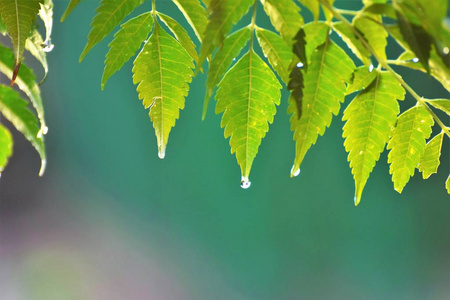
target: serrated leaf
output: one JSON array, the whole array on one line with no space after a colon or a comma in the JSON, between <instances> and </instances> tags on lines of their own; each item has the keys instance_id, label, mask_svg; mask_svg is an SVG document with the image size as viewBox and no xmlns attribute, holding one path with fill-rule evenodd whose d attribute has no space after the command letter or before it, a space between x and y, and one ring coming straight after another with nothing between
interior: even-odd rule
<instances>
[{"instance_id":1,"label":"serrated leaf","mask_svg":"<svg viewBox=\"0 0 450 300\"><path fill-rule=\"evenodd\" d=\"M91 24L91 30L88 36L88 40L79 60L82 61L87 53L98 43L104 39L120 22L136 8L144 2L144 0L102 0L96 11L97 13Z\"/></svg>"},{"instance_id":2,"label":"serrated leaf","mask_svg":"<svg viewBox=\"0 0 450 300\"><path fill-rule=\"evenodd\" d=\"M354 72L351 84L347 86L346 96L354 92L366 89L374 80L377 76L378 72L371 72L366 66L362 66L357 68Z\"/></svg>"},{"instance_id":3,"label":"serrated leaf","mask_svg":"<svg viewBox=\"0 0 450 300\"><path fill-rule=\"evenodd\" d=\"M64 22L67 17L72 11L82 0L70 0L70 2L67 7L62 16L60 20L62 22Z\"/></svg>"},{"instance_id":4,"label":"serrated leaf","mask_svg":"<svg viewBox=\"0 0 450 300\"><path fill-rule=\"evenodd\" d=\"M394 187L397 192L401 193L403 189L413 174L415 169L419 164L424 152L426 144L426 139L429 138L434 121L432 117L425 107L417 105L400 115L398 119L397 124L387 148L391 150L388 156L388 161L390 164L390 174L392 174L392 179L394 183Z\"/></svg>"},{"instance_id":5,"label":"serrated leaf","mask_svg":"<svg viewBox=\"0 0 450 300\"><path fill-rule=\"evenodd\" d=\"M367 66L370 65L370 57L371 53L362 43L357 37L352 30L348 25L341 22L336 22L332 24L333 28L336 32L347 45L349 48L357 57L362 62Z\"/></svg>"},{"instance_id":6,"label":"serrated leaf","mask_svg":"<svg viewBox=\"0 0 450 300\"><path fill-rule=\"evenodd\" d=\"M33 113L27 108L28 104L25 100L21 99L15 91L9 87L0 85L0 111L3 116L14 125L15 128L24 135L26 139L30 142L40 155L41 161L41 168L39 174L41 177L45 171L46 161L45 145L42 137L38 137L39 128L37 119Z\"/></svg>"},{"instance_id":7,"label":"serrated leaf","mask_svg":"<svg viewBox=\"0 0 450 300\"><path fill-rule=\"evenodd\" d=\"M291 96L288 111L291 115L291 130L294 131L294 139L296 143L296 153L293 167L291 171L291 176L297 174L304 157L309 148L316 142L319 135L323 135L326 129L331 123L333 115L337 115L340 109L340 103L344 101L346 87L345 83L349 82L355 68L354 64L344 51L327 38L327 41L322 45L312 54L311 61L308 66L308 70L304 76L304 81L305 87L303 92L302 111L302 115L298 119L296 103Z\"/></svg>"},{"instance_id":8,"label":"serrated leaf","mask_svg":"<svg viewBox=\"0 0 450 300\"><path fill-rule=\"evenodd\" d=\"M154 127L158 145L158 154L160 158L164 158L167 144L169 138L169 134L179 116L179 110L184 108L185 100L189 90L189 84L192 80L194 64L192 58L176 39L163 30L156 21L153 32L134 62L133 71L133 80L134 84L138 84L137 90L145 108L151 107L149 115Z\"/></svg>"},{"instance_id":9,"label":"serrated leaf","mask_svg":"<svg viewBox=\"0 0 450 300\"><path fill-rule=\"evenodd\" d=\"M17 75L16 82L17 86L28 96L38 115L40 121L41 127L40 135L45 134L47 130L45 120L43 104L39 88L35 80L35 76L32 70L25 65L22 65ZM9 48L4 47L0 45L0 72L6 75L10 79L12 78L14 70L13 68L14 62L14 56Z\"/></svg>"},{"instance_id":10,"label":"serrated leaf","mask_svg":"<svg viewBox=\"0 0 450 300\"><path fill-rule=\"evenodd\" d=\"M429 100L426 102L437 108L448 114L450 117L450 99L435 99L431 100Z\"/></svg>"},{"instance_id":11,"label":"serrated leaf","mask_svg":"<svg viewBox=\"0 0 450 300\"><path fill-rule=\"evenodd\" d=\"M232 1L224 0L211 0L208 7L208 11L210 12L209 21L203 34L202 45L197 66L198 70L202 65L206 58L210 56L215 48L221 46L225 38L231 30L232 26L240 20L247 12L254 1L252 0L236 0Z\"/></svg>"},{"instance_id":12,"label":"serrated leaf","mask_svg":"<svg viewBox=\"0 0 450 300\"><path fill-rule=\"evenodd\" d=\"M195 46L186 30L176 21L170 17L161 13L157 13L160 20L166 24L169 29L174 34L176 38L194 60L195 61L199 60L198 59L198 55L196 51Z\"/></svg>"},{"instance_id":13,"label":"serrated leaf","mask_svg":"<svg viewBox=\"0 0 450 300\"><path fill-rule=\"evenodd\" d=\"M283 40L280 36L268 30L263 29L258 27L256 31L257 38L265 56L268 58L270 64L280 77L286 84L289 82L289 74L288 69L293 56L290 48Z\"/></svg>"},{"instance_id":14,"label":"serrated leaf","mask_svg":"<svg viewBox=\"0 0 450 300\"><path fill-rule=\"evenodd\" d=\"M320 12L319 1L315 0L299 0L299 2L310 10L313 15L315 21L318 20Z\"/></svg>"},{"instance_id":15,"label":"serrated leaf","mask_svg":"<svg viewBox=\"0 0 450 300\"><path fill-rule=\"evenodd\" d=\"M202 118L205 118L208 106L209 100L213 93L216 86L229 67L245 46L248 42L252 33L251 27L247 26L235 32L226 38L223 43L223 47L220 48L211 61L210 66L208 71L208 75L206 85L206 93L204 105Z\"/></svg>"},{"instance_id":16,"label":"serrated leaf","mask_svg":"<svg viewBox=\"0 0 450 300\"><path fill-rule=\"evenodd\" d=\"M290 0L260 0L263 4L264 9L266 13L269 17L271 22L274 27L281 35L288 45L292 45L295 41L293 39L304 23L302 17L300 13L300 7L296 5L294 1Z\"/></svg>"},{"instance_id":17,"label":"serrated leaf","mask_svg":"<svg viewBox=\"0 0 450 300\"><path fill-rule=\"evenodd\" d=\"M257 153L262 140L269 129L269 123L272 123L276 112L276 105L279 105L281 96L281 86L273 72L251 48L226 74L219 84L219 88L216 94L216 114L223 113L221 126L225 128L224 132L225 138L231 137L230 139L231 153L236 153L236 158L241 169L242 179L244 183L249 182L249 176L252 164Z\"/></svg>"},{"instance_id":18,"label":"serrated leaf","mask_svg":"<svg viewBox=\"0 0 450 300\"><path fill-rule=\"evenodd\" d=\"M327 39L329 30L329 26L323 22L314 22L303 25L303 29L305 34L305 49L306 57L309 64L312 55L316 48L324 43Z\"/></svg>"},{"instance_id":19,"label":"serrated leaf","mask_svg":"<svg viewBox=\"0 0 450 300\"><path fill-rule=\"evenodd\" d=\"M12 154L13 144L13 140L11 134L7 128L0 124L0 175L2 171L3 171L7 164L9 159Z\"/></svg>"},{"instance_id":20,"label":"serrated leaf","mask_svg":"<svg viewBox=\"0 0 450 300\"><path fill-rule=\"evenodd\" d=\"M27 40L25 46L26 50L40 62L44 70L44 76L41 82L44 81L48 73L48 64L46 56L46 52L43 47L43 43L44 43L43 39L39 32L35 29Z\"/></svg>"},{"instance_id":21,"label":"serrated leaf","mask_svg":"<svg viewBox=\"0 0 450 300\"><path fill-rule=\"evenodd\" d=\"M302 103L303 97L304 79L303 72L307 72L308 62L306 50L306 34L304 28L301 28L297 34L294 39L295 40L292 51L294 55L289 68L290 72L289 77L289 82L287 83L287 87L291 92L291 99L295 102L297 109L297 117L300 118L302 113Z\"/></svg>"},{"instance_id":22,"label":"serrated leaf","mask_svg":"<svg viewBox=\"0 0 450 300\"><path fill-rule=\"evenodd\" d=\"M363 17L356 17L353 21L356 28L362 33L369 44L373 50L377 55L379 57L384 61L386 60L386 50L388 33L382 26L371 20L367 18Z\"/></svg>"},{"instance_id":23,"label":"serrated leaf","mask_svg":"<svg viewBox=\"0 0 450 300\"><path fill-rule=\"evenodd\" d=\"M43 0L0 0L0 15L3 23L11 39L13 45L15 60L15 74L17 73L22 59L25 48L25 43L31 32L31 30L36 20L40 7L40 3L43 3ZM12 84L13 84L15 76L13 76Z\"/></svg>"},{"instance_id":24,"label":"serrated leaf","mask_svg":"<svg viewBox=\"0 0 450 300\"><path fill-rule=\"evenodd\" d=\"M44 24L46 35L45 39L43 43L44 46L52 49L54 47L51 43L51 36L53 25L53 1L51 0L44 0L40 5L39 15Z\"/></svg>"},{"instance_id":25,"label":"serrated leaf","mask_svg":"<svg viewBox=\"0 0 450 300\"><path fill-rule=\"evenodd\" d=\"M113 74L122 68L125 63L134 55L148 36L153 26L153 18L152 13L148 12L140 15L128 21L121 25L121 29L114 35L114 39L109 45L109 50L106 56L104 72L103 72L101 88L103 90L106 83Z\"/></svg>"},{"instance_id":26,"label":"serrated leaf","mask_svg":"<svg viewBox=\"0 0 450 300\"><path fill-rule=\"evenodd\" d=\"M409 47L415 54L419 60L419 61L428 73L430 73L429 61L432 42L431 36L420 26L411 23L401 14L397 12L398 25L401 33L405 42L409 45Z\"/></svg>"},{"instance_id":27,"label":"serrated leaf","mask_svg":"<svg viewBox=\"0 0 450 300\"><path fill-rule=\"evenodd\" d=\"M426 145L425 150L418 167L419 171L422 172L423 178L425 179L429 178L432 174L437 173L438 168L440 163L440 158L443 139L444 133L442 132L429 141Z\"/></svg>"},{"instance_id":28,"label":"serrated leaf","mask_svg":"<svg viewBox=\"0 0 450 300\"><path fill-rule=\"evenodd\" d=\"M205 31L208 22L206 10L200 4L199 0L172 0L183 14L190 25L193 28L194 32L200 41L202 41L202 35Z\"/></svg>"},{"instance_id":29,"label":"serrated leaf","mask_svg":"<svg viewBox=\"0 0 450 300\"><path fill-rule=\"evenodd\" d=\"M347 152L349 153L348 158L355 182L355 205L359 204L363 190L374 167L384 149L397 120L397 116L400 110L397 100L403 100L405 95L405 91L392 74L388 72L382 72L374 71L375 76L375 80L349 104L344 113L343 119L346 123L343 129L344 145Z\"/></svg>"}]
</instances>

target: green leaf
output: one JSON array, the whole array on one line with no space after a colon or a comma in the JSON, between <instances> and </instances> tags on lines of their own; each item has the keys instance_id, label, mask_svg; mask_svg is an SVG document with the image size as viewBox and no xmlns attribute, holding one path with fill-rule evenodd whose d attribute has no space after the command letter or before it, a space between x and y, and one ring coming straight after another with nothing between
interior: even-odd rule
<instances>
[{"instance_id":1,"label":"green leaf","mask_svg":"<svg viewBox=\"0 0 450 300\"><path fill-rule=\"evenodd\" d=\"M276 105L279 105L281 96L281 86L273 72L251 48L226 74L219 84L219 88L216 94L216 114L223 113L221 126L225 128L224 132L225 138L231 137L230 139L231 153L236 153L236 158L241 169L242 179L242 187L246 188L250 186L249 177L252 164L256 156L262 140L269 129L269 123L272 123L276 112Z\"/></svg>"},{"instance_id":2,"label":"green leaf","mask_svg":"<svg viewBox=\"0 0 450 300\"><path fill-rule=\"evenodd\" d=\"M337 115L340 109L340 103L344 101L346 87L345 83L349 82L355 68L354 64L344 51L327 38L327 41L322 45L312 54L311 61L308 66L308 70L304 76L304 81L305 87L303 92L302 111L301 117L299 119L295 101L294 101L291 96L288 111L291 115L291 130L294 131L294 139L296 143L296 152L294 164L291 171L291 176L295 176L299 172L300 166L308 149L316 142L319 135L323 135L326 129L331 123L333 115Z\"/></svg>"},{"instance_id":3,"label":"green leaf","mask_svg":"<svg viewBox=\"0 0 450 300\"><path fill-rule=\"evenodd\" d=\"M397 14L398 23L401 34L411 50L415 53L419 61L428 73L430 73L429 61L432 42L431 36L420 26L410 23L402 14L398 13Z\"/></svg>"},{"instance_id":4,"label":"green leaf","mask_svg":"<svg viewBox=\"0 0 450 300\"><path fill-rule=\"evenodd\" d=\"M151 107L149 114L154 127L158 143L158 154L161 159L164 158L167 144L169 138L169 134L179 116L179 110L184 108L185 100L189 90L189 84L192 80L194 64L192 58L176 39L163 30L156 21L153 32L134 62L133 73L133 80L134 84L138 84L137 90L139 95L139 99L143 100L143 105L147 108Z\"/></svg>"},{"instance_id":5,"label":"green leaf","mask_svg":"<svg viewBox=\"0 0 450 300\"><path fill-rule=\"evenodd\" d=\"M32 70L25 65L22 65L17 75L16 82L17 86L28 96L37 112L40 122L41 128L38 135L46 134L47 130L45 120L43 104L39 88L35 80L35 76ZM0 46L0 72L6 75L10 79L12 78L13 74L14 57L10 49L2 46Z\"/></svg>"},{"instance_id":6,"label":"green leaf","mask_svg":"<svg viewBox=\"0 0 450 300\"><path fill-rule=\"evenodd\" d=\"M332 12L326 8L326 7L322 2L322 6L321 4L326 20L329 22L331 22L333 18L334 17ZM330 6L334 6L333 5L335 1L336 0L324 0L329 3Z\"/></svg>"},{"instance_id":7,"label":"green leaf","mask_svg":"<svg viewBox=\"0 0 450 300\"><path fill-rule=\"evenodd\" d=\"M355 26L364 36L367 41L378 57L385 61L386 59L386 50L388 33L382 26L371 20L364 17L356 17L353 21Z\"/></svg>"},{"instance_id":8,"label":"green leaf","mask_svg":"<svg viewBox=\"0 0 450 300\"><path fill-rule=\"evenodd\" d=\"M67 7L62 16L60 20L62 22L64 22L67 17L72 11L82 0L70 0L70 2Z\"/></svg>"},{"instance_id":9,"label":"green leaf","mask_svg":"<svg viewBox=\"0 0 450 300\"><path fill-rule=\"evenodd\" d=\"M19 97L19 95L12 88L0 85L0 111L5 118L13 124L18 131L22 133L38 152L41 158L41 168L39 174L41 177L45 171L46 161L46 155L44 141L42 137L38 137L39 125L38 121L35 116L27 107L27 102Z\"/></svg>"},{"instance_id":10,"label":"green leaf","mask_svg":"<svg viewBox=\"0 0 450 300\"><path fill-rule=\"evenodd\" d=\"M206 10L200 4L199 0L172 0L183 14L190 25L193 28L194 32L200 41L202 40L202 35L205 31L208 22Z\"/></svg>"},{"instance_id":11,"label":"green leaf","mask_svg":"<svg viewBox=\"0 0 450 300\"><path fill-rule=\"evenodd\" d=\"M446 181L445 186L448 194L450 194L450 174Z\"/></svg>"},{"instance_id":12,"label":"green leaf","mask_svg":"<svg viewBox=\"0 0 450 300\"><path fill-rule=\"evenodd\" d=\"M425 179L429 178L432 174L437 173L438 168L440 163L440 158L443 139L445 133L441 132L428 142L425 148L424 154L422 158L418 167L420 172L422 172L423 178Z\"/></svg>"},{"instance_id":13,"label":"green leaf","mask_svg":"<svg viewBox=\"0 0 450 300\"><path fill-rule=\"evenodd\" d=\"M293 39L304 23L302 17L300 13L300 7L297 6L294 1L290 0L260 0L263 4L265 12L269 17L271 22L274 27L281 35L288 45L292 45L295 41Z\"/></svg>"},{"instance_id":14,"label":"green leaf","mask_svg":"<svg viewBox=\"0 0 450 300\"><path fill-rule=\"evenodd\" d=\"M328 36L329 29L328 25L323 22L314 22L303 25L303 29L305 34L305 40L306 44L305 47L306 57L309 64L312 55L318 46L322 45L326 40Z\"/></svg>"},{"instance_id":15,"label":"green leaf","mask_svg":"<svg viewBox=\"0 0 450 300\"><path fill-rule=\"evenodd\" d=\"M424 153L426 144L426 139L431 135L431 128L435 121L425 107L418 105L400 115L398 119L397 124L387 148L391 150L388 156L388 161L390 164L390 171L394 185L395 190L401 193L403 189L413 174L415 169L419 164Z\"/></svg>"},{"instance_id":16,"label":"green leaf","mask_svg":"<svg viewBox=\"0 0 450 300\"><path fill-rule=\"evenodd\" d=\"M236 0L232 1L224 0L211 0L207 9L210 11L209 21L203 34L202 45L197 68L200 69L206 58L210 56L215 48L221 46L225 38L231 30L232 26L240 20L247 12L254 1L252 0Z\"/></svg>"},{"instance_id":17,"label":"green leaf","mask_svg":"<svg viewBox=\"0 0 450 300\"><path fill-rule=\"evenodd\" d=\"M214 57L211 61L210 66L208 71L208 75L206 85L206 93L204 105L203 110L203 114L202 118L205 118L208 106L209 100L213 93L216 86L229 67L245 46L248 42L252 33L251 27L247 26L235 32L229 36L224 40L223 47L218 50Z\"/></svg>"},{"instance_id":18,"label":"green leaf","mask_svg":"<svg viewBox=\"0 0 450 300\"><path fill-rule=\"evenodd\" d=\"M396 19L396 14L395 10L391 4L383 3L372 3L370 4L364 8L364 12L367 13L375 14L380 15L384 15L390 18L395 19Z\"/></svg>"},{"instance_id":19,"label":"green leaf","mask_svg":"<svg viewBox=\"0 0 450 300\"><path fill-rule=\"evenodd\" d=\"M294 55L289 67L290 73L289 77L289 81L287 87L291 92L291 99L295 101L297 109L297 117L300 118L302 111L303 90L304 86L304 79L303 72L307 72L308 62L306 50L306 34L304 28L301 28L294 39L295 41L292 51Z\"/></svg>"},{"instance_id":20,"label":"green leaf","mask_svg":"<svg viewBox=\"0 0 450 300\"><path fill-rule=\"evenodd\" d=\"M289 74L288 69L293 56L290 48L283 40L280 36L272 32L258 27L256 31L257 38L265 56L268 58L270 64L280 77L286 84L289 82Z\"/></svg>"},{"instance_id":21,"label":"green leaf","mask_svg":"<svg viewBox=\"0 0 450 300\"><path fill-rule=\"evenodd\" d=\"M371 64L370 57L371 53L370 52L355 35L351 27L343 22L336 22L331 25L336 32L347 45L349 48L357 57L362 62L367 66Z\"/></svg>"},{"instance_id":22,"label":"green leaf","mask_svg":"<svg viewBox=\"0 0 450 300\"><path fill-rule=\"evenodd\" d=\"M109 45L109 50L106 56L104 72L103 72L101 88L103 90L106 83L113 74L122 68L125 63L134 55L148 36L153 26L153 18L152 13L148 12L140 15L128 21L121 25L121 29L114 35L114 39Z\"/></svg>"},{"instance_id":23,"label":"green leaf","mask_svg":"<svg viewBox=\"0 0 450 300\"><path fill-rule=\"evenodd\" d=\"M9 159L12 154L13 146L13 140L11 134L8 129L3 126L0 123L0 175L2 171L3 171L7 164Z\"/></svg>"},{"instance_id":24,"label":"green leaf","mask_svg":"<svg viewBox=\"0 0 450 300\"><path fill-rule=\"evenodd\" d=\"M313 15L315 21L318 20L320 12L319 3L319 1L315 0L299 0L299 2L310 10Z\"/></svg>"},{"instance_id":25,"label":"green leaf","mask_svg":"<svg viewBox=\"0 0 450 300\"><path fill-rule=\"evenodd\" d=\"M355 205L359 204L363 190L374 167L384 149L397 120L397 116L400 110L397 100L403 100L405 95L405 91L392 74L388 72L382 72L374 71L375 79L364 91L357 95L344 112L343 121L347 121L343 129L344 145L347 152L349 153L348 158L355 182Z\"/></svg>"},{"instance_id":26,"label":"green leaf","mask_svg":"<svg viewBox=\"0 0 450 300\"><path fill-rule=\"evenodd\" d=\"M39 15L43 22L46 30L46 37L43 43L43 45L48 48L50 52L52 48L53 50L53 44L51 44L51 36L53 25L53 1L51 0L44 0L40 5Z\"/></svg>"},{"instance_id":27,"label":"green leaf","mask_svg":"<svg viewBox=\"0 0 450 300\"><path fill-rule=\"evenodd\" d=\"M5 26L13 45L15 60L15 73L17 72L24 53L26 39L29 37L32 28L35 23L40 7L40 3L43 3L43 0L0 0L0 14L2 21Z\"/></svg>"},{"instance_id":28,"label":"green leaf","mask_svg":"<svg viewBox=\"0 0 450 300\"><path fill-rule=\"evenodd\" d=\"M33 30L32 34L27 40L25 46L26 50L40 62L44 70L44 78L40 82L44 81L48 73L48 64L46 56L46 51L43 45L44 42L42 37L37 29Z\"/></svg>"},{"instance_id":29,"label":"green leaf","mask_svg":"<svg viewBox=\"0 0 450 300\"><path fill-rule=\"evenodd\" d=\"M7 31L6 32L6 28L2 21L1 17L1 13L0 16L0 34L5 35Z\"/></svg>"},{"instance_id":30,"label":"green leaf","mask_svg":"<svg viewBox=\"0 0 450 300\"><path fill-rule=\"evenodd\" d=\"M450 117L450 99L434 99L432 100L428 100L427 103L430 104L436 108L437 108L448 114Z\"/></svg>"},{"instance_id":31,"label":"green leaf","mask_svg":"<svg viewBox=\"0 0 450 300\"><path fill-rule=\"evenodd\" d=\"M376 72L370 71L366 66L362 66L357 68L354 72L353 77L351 84L347 86L346 96L354 92L366 89L374 80L377 77L378 73Z\"/></svg>"},{"instance_id":32,"label":"green leaf","mask_svg":"<svg viewBox=\"0 0 450 300\"><path fill-rule=\"evenodd\" d=\"M163 21L175 36L179 42L185 49L194 60L197 61L198 59L198 55L196 51L195 46L186 30L176 21L170 17L161 13L157 13L159 18Z\"/></svg>"},{"instance_id":33,"label":"green leaf","mask_svg":"<svg viewBox=\"0 0 450 300\"><path fill-rule=\"evenodd\" d=\"M91 24L91 30L88 36L88 41L80 57L80 62L84 59L85 55L98 43L102 40L128 15L138 6L142 4L145 0L102 0L99 7L97 9L97 14L94 18Z\"/></svg>"}]
</instances>

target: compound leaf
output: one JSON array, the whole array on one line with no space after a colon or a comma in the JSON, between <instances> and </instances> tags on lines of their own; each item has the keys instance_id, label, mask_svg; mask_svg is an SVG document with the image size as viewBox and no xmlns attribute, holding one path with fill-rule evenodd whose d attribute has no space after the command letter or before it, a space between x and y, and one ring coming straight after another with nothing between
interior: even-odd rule
<instances>
[{"instance_id":1,"label":"compound leaf","mask_svg":"<svg viewBox=\"0 0 450 300\"><path fill-rule=\"evenodd\" d=\"M387 148L391 150L388 156L388 161L390 164L390 171L394 185L395 190L401 193L403 189L418 166L424 153L426 144L426 139L431 135L431 128L434 123L434 120L426 108L421 105L417 105L401 114L398 119L397 124Z\"/></svg>"},{"instance_id":2,"label":"compound leaf","mask_svg":"<svg viewBox=\"0 0 450 300\"><path fill-rule=\"evenodd\" d=\"M16 129L24 135L26 139L30 142L40 155L41 161L41 168L39 173L41 177L45 171L46 161L46 157L45 146L43 138L38 136L39 128L39 124L37 119L33 113L27 108L28 103L19 97L18 93L13 90L12 88L0 85L0 111L4 117L14 125Z\"/></svg>"},{"instance_id":3,"label":"compound leaf","mask_svg":"<svg viewBox=\"0 0 450 300\"><path fill-rule=\"evenodd\" d=\"M438 168L440 163L440 157L444 134L442 131L441 133L437 135L428 142L425 148L424 154L422 158L418 167L419 171L422 172L423 178L425 179L429 178L432 174L437 173Z\"/></svg>"},{"instance_id":4,"label":"compound leaf","mask_svg":"<svg viewBox=\"0 0 450 300\"><path fill-rule=\"evenodd\" d=\"M12 154L13 144L13 140L11 134L7 128L0 124L0 174L4 169L9 159Z\"/></svg>"},{"instance_id":5,"label":"compound leaf","mask_svg":"<svg viewBox=\"0 0 450 300\"><path fill-rule=\"evenodd\" d=\"M152 13L148 12L140 15L128 21L121 25L121 29L114 35L114 39L109 45L109 50L106 56L104 72L103 73L101 87L103 89L108 79L116 72L121 69L126 62L132 57L141 46L144 41L148 36L153 26L153 18Z\"/></svg>"},{"instance_id":6,"label":"compound leaf","mask_svg":"<svg viewBox=\"0 0 450 300\"><path fill-rule=\"evenodd\" d=\"M363 190L374 167L385 147L389 139L391 132L395 125L399 111L399 106L397 100L404 100L405 91L402 87L391 73L374 71L375 79L364 91L357 95L344 112L343 121L347 121L343 129L344 145L347 152L349 153L348 158L355 182L355 205L359 204Z\"/></svg>"},{"instance_id":7,"label":"compound leaf","mask_svg":"<svg viewBox=\"0 0 450 300\"><path fill-rule=\"evenodd\" d=\"M137 91L139 95L139 99L143 100L143 105L147 108L151 107L149 115L154 127L158 145L158 154L161 159L164 158L167 144L169 138L169 134L179 116L179 110L184 108L185 100L189 90L189 84L192 80L194 64L192 59L185 49L181 46L179 42L161 28L156 21L153 32L134 62L133 71L133 80L134 84L138 84Z\"/></svg>"},{"instance_id":8,"label":"compound leaf","mask_svg":"<svg viewBox=\"0 0 450 300\"><path fill-rule=\"evenodd\" d=\"M304 157L309 148L315 143L319 135L323 135L326 129L331 123L333 115L337 115L340 109L340 103L344 101L346 87L345 83L349 82L355 68L353 62L344 51L331 41L328 38L325 43L320 46L312 54L311 61L308 65L308 70L304 76L304 86L302 106L302 115L298 118L298 111L296 103L291 96L288 111L291 115L291 130L294 131L294 139L296 143L296 153L293 167L291 171L291 176L297 174Z\"/></svg>"},{"instance_id":9,"label":"compound leaf","mask_svg":"<svg viewBox=\"0 0 450 300\"><path fill-rule=\"evenodd\" d=\"M225 128L224 132L225 138L231 137L230 139L231 153L236 153L236 157L241 170L243 187L249 187L249 176L252 164L256 156L262 140L269 129L269 123L272 123L276 112L276 105L280 104L281 91L280 93L281 86L273 72L251 48L225 75L219 84L219 88L216 94L216 113L223 113L221 126Z\"/></svg>"},{"instance_id":10,"label":"compound leaf","mask_svg":"<svg viewBox=\"0 0 450 300\"><path fill-rule=\"evenodd\" d=\"M97 9L97 15L93 19L91 26L91 30L88 36L88 40L79 60L82 61L87 53L98 43L102 40L128 15L138 6L142 4L145 0L102 0L99 7Z\"/></svg>"}]
</instances>

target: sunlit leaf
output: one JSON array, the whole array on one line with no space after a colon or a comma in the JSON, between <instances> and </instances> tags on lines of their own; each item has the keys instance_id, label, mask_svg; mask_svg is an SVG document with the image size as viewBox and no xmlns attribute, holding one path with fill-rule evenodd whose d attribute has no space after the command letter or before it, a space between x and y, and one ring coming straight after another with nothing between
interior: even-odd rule
<instances>
[{"instance_id":1,"label":"sunlit leaf","mask_svg":"<svg viewBox=\"0 0 450 300\"><path fill-rule=\"evenodd\" d=\"M436 136L428 142L425 148L424 154L422 158L418 167L420 172L422 172L423 178L425 179L429 178L432 174L437 173L440 162L441 151L444 134L443 132Z\"/></svg>"},{"instance_id":2,"label":"sunlit leaf","mask_svg":"<svg viewBox=\"0 0 450 300\"><path fill-rule=\"evenodd\" d=\"M40 5L39 15L42 20L43 21L46 33L46 36L43 45L48 48L47 49L51 50L53 48L53 44L51 44L51 35L53 27L53 1L51 0L44 0Z\"/></svg>"},{"instance_id":3,"label":"sunlit leaf","mask_svg":"<svg viewBox=\"0 0 450 300\"><path fill-rule=\"evenodd\" d=\"M347 86L347 90L346 93L347 95L357 91L363 90L367 88L374 80L377 77L378 73L376 72L370 71L366 66L362 66L357 68L354 72L352 80L350 85Z\"/></svg>"},{"instance_id":4,"label":"sunlit leaf","mask_svg":"<svg viewBox=\"0 0 450 300\"><path fill-rule=\"evenodd\" d=\"M13 140L11 134L7 128L0 124L0 174L4 169L7 164L9 159L12 154L13 146Z\"/></svg>"},{"instance_id":5,"label":"sunlit leaf","mask_svg":"<svg viewBox=\"0 0 450 300\"><path fill-rule=\"evenodd\" d=\"M450 99L432 99L434 100L429 100L426 102L437 108L443 111L449 115L450 117Z\"/></svg>"},{"instance_id":6,"label":"sunlit leaf","mask_svg":"<svg viewBox=\"0 0 450 300\"><path fill-rule=\"evenodd\" d=\"M386 60L386 50L388 33L383 27L372 20L364 17L358 17L354 19L354 26L362 33L369 44L378 57L382 59L383 61Z\"/></svg>"},{"instance_id":7,"label":"sunlit leaf","mask_svg":"<svg viewBox=\"0 0 450 300\"><path fill-rule=\"evenodd\" d=\"M196 35L201 42L202 39L202 35L205 31L207 24L207 14L205 9L200 4L199 0L172 0L177 6L183 14L190 25L193 29Z\"/></svg>"},{"instance_id":8,"label":"sunlit leaf","mask_svg":"<svg viewBox=\"0 0 450 300\"><path fill-rule=\"evenodd\" d=\"M315 0L299 0L299 2L310 10L313 15L314 19L314 20L318 20L320 12L319 1Z\"/></svg>"},{"instance_id":9,"label":"sunlit leaf","mask_svg":"<svg viewBox=\"0 0 450 300\"><path fill-rule=\"evenodd\" d=\"M333 28L347 45L352 52L356 55L358 59L362 61L365 65L370 66L370 57L371 53L362 43L357 37L350 26L342 22L336 22L332 24Z\"/></svg>"}]
</instances>

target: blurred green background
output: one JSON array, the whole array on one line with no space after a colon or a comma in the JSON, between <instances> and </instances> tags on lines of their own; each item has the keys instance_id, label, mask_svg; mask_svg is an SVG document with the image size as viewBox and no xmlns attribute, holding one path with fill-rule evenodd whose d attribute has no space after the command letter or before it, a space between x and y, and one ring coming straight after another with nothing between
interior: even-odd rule
<instances>
[{"instance_id":1,"label":"blurred green background","mask_svg":"<svg viewBox=\"0 0 450 300\"><path fill-rule=\"evenodd\" d=\"M341 116L334 118L332 126L306 156L300 176L290 180L289 174L294 154L294 144L286 113L288 95L285 91L274 122L262 144L251 174L252 187L248 190L241 189L239 168L220 127L220 116L214 115L212 104L205 122L200 121L205 89L205 76L201 75L194 79L185 109L171 134L165 160L157 157L156 139L148 116L137 96L131 77L131 61L109 81L104 92L100 92L100 81L110 36L90 53L82 64L78 63L98 1L84 1L62 25L56 19L53 36L54 50L49 56L50 74L42 88L50 130L47 136L49 163L44 178L38 178L39 160L31 147L20 135L15 134L15 154L0 181L0 299L52 300L67 299L450 299L450 198L445 192L444 183L450 169L449 141L445 139L439 173L425 182L417 172L400 196L395 192L388 171L387 154L382 155L366 187L361 204L356 209L353 204L354 187L343 144ZM448 97L446 91L436 82L419 73L400 70L406 80L424 97ZM182 21L181 15L171 1L158 0L158 9ZM356 1L335 1L340 8L360 8L361 2ZM59 19L68 1L55 1L55 18ZM258 26L272 28L259 6ZM394 59L401 51L394 47L388 55ZM405 108L415 104L410 97L401 105ZM150 9L149 1L138 9L137 13Z\"/></svg>"}]
</instances>

